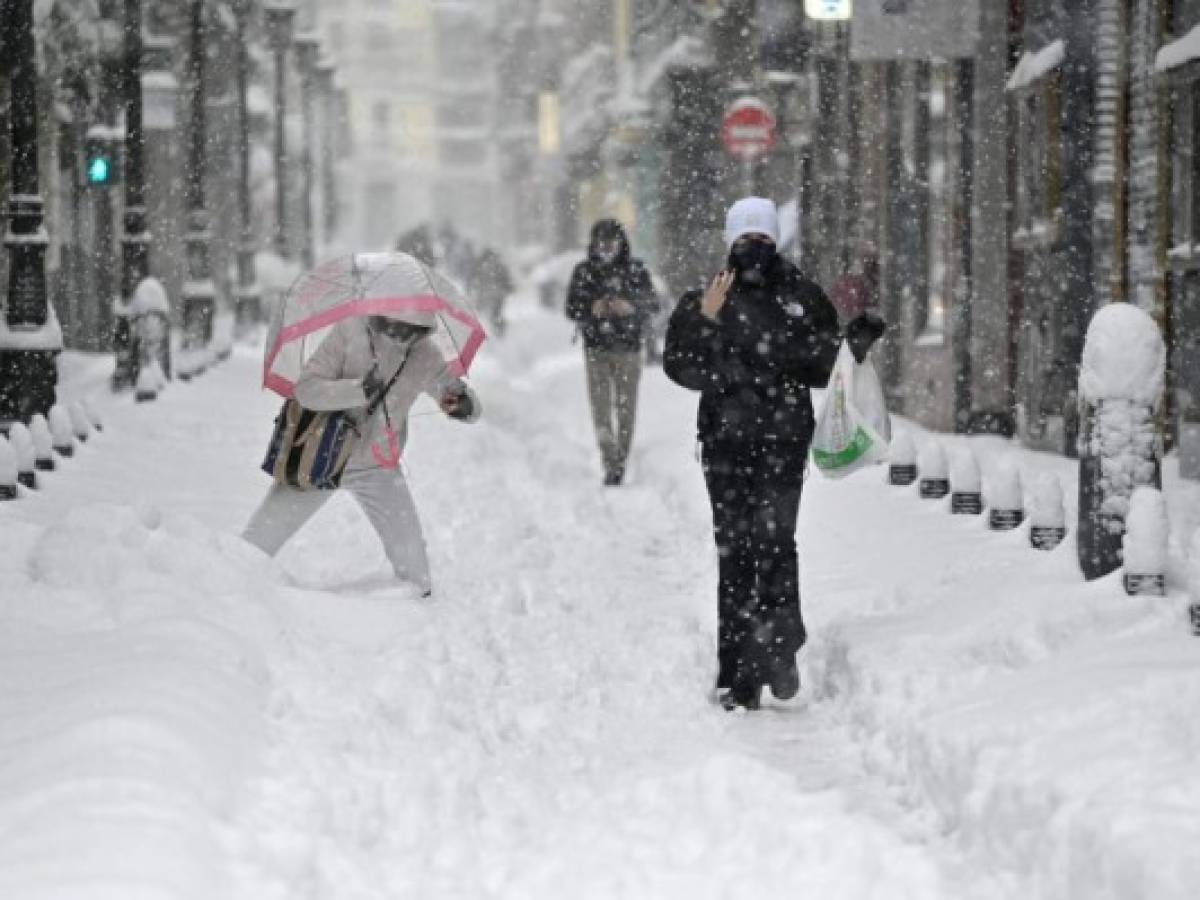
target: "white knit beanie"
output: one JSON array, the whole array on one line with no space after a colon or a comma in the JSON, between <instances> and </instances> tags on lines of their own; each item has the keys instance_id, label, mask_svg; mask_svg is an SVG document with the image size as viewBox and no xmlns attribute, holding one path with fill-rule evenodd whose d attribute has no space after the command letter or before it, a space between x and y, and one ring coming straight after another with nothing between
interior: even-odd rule
<instances>
[{"instance_id":1,"label":"white knit beanie","mask_svg":"<svg viewBox=\"0 0 1200 900\"><path fill-rule=\"evenodd\" d=\"M779 222L778 213L774 200L758 197L747 197L734 203L728 211L725 226L725 239L727 247L731 247L741 236L754 233L769 235L776 244L779 239Z\"/></svg>"}]
</instances>

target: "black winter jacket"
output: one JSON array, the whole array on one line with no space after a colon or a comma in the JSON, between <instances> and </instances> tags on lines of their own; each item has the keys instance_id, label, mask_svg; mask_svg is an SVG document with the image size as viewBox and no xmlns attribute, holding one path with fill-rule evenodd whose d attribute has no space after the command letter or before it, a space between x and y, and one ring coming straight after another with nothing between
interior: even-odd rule
<instances>
[{"instance_id":1,"label":"black winter jacket","mask_svg":"<svg viewBox=\"0 0 1200 900\"><path fill-rule=\"evenodd\" d=\"M621 226L613 220L603 220L594 228L588 258L575 267L568 290L565 313L579 325L586 348L635 352L640 350L647 323L659 309L651 277L641 261L631 256L627 239ZM636 308L633 315L598 318L592 313L596 300L618 299L626 300ZM602 261L595 253L597 238L608 234L620 241L621 249L616 259L609 263Z\"/></svg>"},{"instance_id":2,"label":"black winter jacket","mask_svg":"<svg viewBox=\"0 0 1200 900\"><path fill-rule=\"evenodd\" d=\"M702 392L697 424L699 440L710 446L724 444L791 444L799 452L807 452L815 422L808 388L826 386L841 342L836 311L820 287L784 258L777 257L760 286L736 280L715 323L700 313L702 290L691 290L681 298L668 323L662 367L670 379L686 388Z\"/></svg>"}]
</instances>

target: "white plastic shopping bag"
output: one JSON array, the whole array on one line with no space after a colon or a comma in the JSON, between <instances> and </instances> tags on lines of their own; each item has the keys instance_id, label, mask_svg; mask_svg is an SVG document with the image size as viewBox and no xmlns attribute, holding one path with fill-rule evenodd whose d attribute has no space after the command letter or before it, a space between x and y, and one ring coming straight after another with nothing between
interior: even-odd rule
<instances>
[{"instance_id":1,"label":"white plastic shopping bag","mask_svg":"<svg viewBox=\"0 0 1200 900\"><path fill-rule=\"evenodd\" d=\"M842 477L862 467L885 461L888 456L888 444L891 435L890 422L880 381L869 359L861 364L856 362L847 344L843 342L829 382L824 405L817 419L811 449L813 463L828 477Z\"/></svg>"}]
</instances>

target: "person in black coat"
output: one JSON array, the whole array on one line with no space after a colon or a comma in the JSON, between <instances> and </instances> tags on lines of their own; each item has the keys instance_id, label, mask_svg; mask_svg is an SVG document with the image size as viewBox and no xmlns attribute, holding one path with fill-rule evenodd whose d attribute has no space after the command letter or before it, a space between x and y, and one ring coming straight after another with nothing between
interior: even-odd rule
<instances>
[{"instance_id":1,"label":"person in black coat","mask_svg":"<svg viewBox=\"0 0 1200 900\"><path fill-rule=\"evenodd\" d=\"M604 483L610 486L619 485L623 480L635 424L638 386L642 367L642 348L648 322L659 307L650 275L640 260L633 258L624 228L615 219L598 220L592 230L587 259L575 266L568 290L565 312L576 324L583 337L588 389L594 427L604 469Z\"/></svg>"},{"instance_id":2,"label":"person in black coat","mask_svg":"<svg viewBox=\"0 0 1200 900\"><path fill-rule=\"evenodd\" d=\"M837 314L821 288L775 251L779 228L775 203L762 197L739 200L727 215L728 268L717 275L707 290L686 292L669 318L662 365L668 377L683 387L701 392L697 425L703 469L713 513L714 533L719 554L717 691L724 708L757 708L764 684L780 699L791 699L800 688L795 656L807 638L799 599L799 570L795 534L808 451L815 424L809 388L826 386L842 339ZM859 361L883 331L882 320L867 314L848 324L846 338Z\"/></svg>"}]
</instances>

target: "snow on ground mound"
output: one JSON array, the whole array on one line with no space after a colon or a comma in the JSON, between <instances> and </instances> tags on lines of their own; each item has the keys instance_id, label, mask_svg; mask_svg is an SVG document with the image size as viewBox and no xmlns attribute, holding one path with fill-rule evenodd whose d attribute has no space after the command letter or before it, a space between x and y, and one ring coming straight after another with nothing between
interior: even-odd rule
<instances>
[{"instance_id":1,"label":"snow on ground mound","mask_svg":"<svg viewBox=\"0 0 1200 900\"><path fill-rule=\"evenodd\" d=\"M113 506L79 507L48 529L6 521L0 568L5 574L0 595L0 896L14 900L69 897L186 898L209 900L229 894L222 823L234 807L261 741L268 682L263 655L275 627L257 598L264 585L261 557L184 519Z\"/></svg>"},{"instance_id":2,"label":"snow on ground mound","mask_svg":"<svg viewBox=\"0 0 1200 900\"><path fill-rule=\"evenodd\" d=\"M836 608L812 645L809 666L823 705L839 712L860 740L865 763L913 805L933 811L940 831L953 836L983 872L1000 869L1004 896L1086 900L1139 897L1174 900L1193 896L1200 879L1200 858L1193 851L1200 837L1200 655L1185 626L1181 593L1153 600L1126 597L1116 576L1086 585L1078 574L1072 538L1050 554L1030 551L1028 525L1004 536L989 533L980 525L913 513L911 497L874 492L872 518L884 527L857 539L875 555L876 603L849 603L849 592L827 602ZM906 529L918 562L892 537Z\"/></svg>"}]
</instances>

